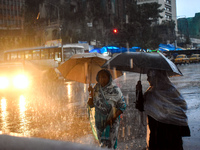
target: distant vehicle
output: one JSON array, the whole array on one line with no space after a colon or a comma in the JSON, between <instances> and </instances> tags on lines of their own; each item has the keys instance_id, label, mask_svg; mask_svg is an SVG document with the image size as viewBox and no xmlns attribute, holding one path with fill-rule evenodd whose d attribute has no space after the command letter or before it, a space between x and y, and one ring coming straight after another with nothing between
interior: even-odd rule
<instances>
[{"instance_id":1,"label":"distant vehicle","mask_svg":"<svg viewBox=\"0 0 200 150\"><path fill-rule=\"evenodd\" d=\"M200 62L200 54L192 54L190 58L189 57L190 63L195 63Z\"/></svg>"},{"instance_id":2,"label":"distant vehicle","mask_svg":"<svg viewBox=\"0 0 200 150\"><path fill-rule=\"evenodd\" d=\"M72 55L80 53L84 53L84 46L82 46L79 44L66 44L62 46L38 47L35 47L18 49L8 50L4 51L4 60L5 62L22 61L27 61L31 62L39 67L41 68L39 69L46 69L56 67L62 62L63 62L69 59Z\"/></svg>"},{"instance_id":3,"label":"distant vehicle","mask_svg":"<svg viewBox=\"0 0 200 150\"><path fill-rule=\"evenodd\" d=\"M189 64L190 61L188 57L186 56L188 55L182 54L178 55L177 55L174 61L175 64Z\"/></svg>"},{"instance_id":4,"label":"distant vehicle","mask_svg":"<svg viewBox=\"0 0 200 150\"><path fill-rule=\"evenodd\" d=\"M40 79L42 72L54 69L58 67L62 62L64 62L73 56L74 54L85 53L85 46L82 44L77 43L73 43L71 44L65 44L62 46L57 46L41 47L37 47L25 48L8 50L4 51L4 62L8 63L9 62L20 62L24 64L24 67L27 72L36 78Z\"/></svg>"}]
</instances>

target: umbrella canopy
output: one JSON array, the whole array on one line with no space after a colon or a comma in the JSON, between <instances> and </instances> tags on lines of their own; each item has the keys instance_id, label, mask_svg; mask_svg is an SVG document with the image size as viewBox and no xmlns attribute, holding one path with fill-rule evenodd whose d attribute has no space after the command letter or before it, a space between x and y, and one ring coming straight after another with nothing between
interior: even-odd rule
<instances>
[{"instance_id":1,"label":"umbrella canopy","mask_svg":"<svg viewBox=\"0 0 200 150\"><path fill-rule=\"evenodd\" d=\"M88 84L92 83L96 83L96 76L99 70L100 71L102 69L101 67L106 61L110 59L110 57L107 57L97 53L87 53L83 54L76 54L74 55L68 60L59 66L58 69L60 71L64 78L75 81ZM114 79L122 75L122 71L110 70L111 74Z\"/></svg>"},{"instance_id":2,"label":"umbrella canopy","mask_svg":"<svg viewBox=\"0 0 200 150\"><path fill-rule=\"evenodd\" d=\"M159 44L159 50L162 51L172 51L177 50L181 50L183 49L173 46L175 45L169 44Z\"/></svg>"},{"instance_id":3,"label":"umbrella canopy","mask_svg":"<svg viewBox=\"0 0 200 150\"><path fill-rule=\"evenodd\" d=\"M117 55L113 57L102 66L102 68L116 68L116 70L127 71L135 72L139 73L146 74L149 69L165 70L168 74L168 76L182 75L182 74L175 64L167 58L161 53L154 53L136 52L130 52L128 53L122 53Z\"/></svg>"},{"instance_id":4,"label":"umbrella canopy","mask_svg":"<svg viewBox=\"0 0 200 150\"><path fill-rule=\"evenodd\" d=\"M99 53L100 53L100 48L95 48L91 50L90 49L89 53L96 53L94 52Z\"/></svg>"}]
</instances>

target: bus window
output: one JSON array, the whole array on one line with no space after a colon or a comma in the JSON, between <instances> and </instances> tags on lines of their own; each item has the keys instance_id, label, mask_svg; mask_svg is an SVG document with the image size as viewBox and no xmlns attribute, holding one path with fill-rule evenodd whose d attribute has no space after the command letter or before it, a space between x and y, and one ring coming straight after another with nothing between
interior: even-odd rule
<instances>
[{"instance_id":1,"label":"bus window","mask_svg":"<svg viewBox=\"0 0 200 150\"><path fill-rule=\"evenodd\" d=\"M75 49L73 48L65 48L64 50L63 48L63 53L64 61L66 61L72 56L75 54Z\"/></svg>"},{"instance_id":2,"label":"bus window","mask_svg":"<svg viewBox=\"0 0 200 150\"><path fill-rule=\"evenodd\" d=\"M17 59L20 60L24 60L24 52L18 52L17 55Z\"/></svg>"},{"instance_id":3,"label":"bus window","mask_svg":"<svg viewBox=\"0 0 200 150\"><path fill-rule=\"evenodd\" d=\"M50 49L49 52L49 59L54 59L55 55L54 54L54 49Z\"/></svg>"},{"instance_id":4,"label":"bus window","mask_svg":"<svg viewBox=\"0 0 200 150\"><path fill-rule=\"evenodd\" d=\"M32 58L32 51L28 50L30 51L25 51L25 59L27 60L31 60Z\"/></svg>"},{"instance_id":5,"label":"bus window","mask_svg":"<svg viewBox=\"0 0 200 150\"><path fill-rule=\"evenodd\" d=\"M84 49L82 48L76 48L76 54L79 54L84 53Z\"/></svg>"},{"instance_id":6,"label":"bus window","mask_svg":"<svg viewBox=\"0 0 200 150\"><path fill-rule=\"evenodd\" d=\"M33 50L33 59L35 60L40 59L40 50Z\"/></svg>"},{"instance_id":7,"label":"bus window","mask_svg":"<svg viewBox=\"0 0 200 150\"><path fill-rule=\"evenodd\" d=\"M17 60L17 53L15 52L13 53L11 53L11 60Z\"/></svg>"},{"instance_id":8,"label":"bus window","mask_svg":"<svg viewBox=\"0 0 200 150\"><path fill-rule=\"evenodd\" d=\"M55 60L57 61L61 61L61 49L55 49Z\"/></svg>"},{"instance_id":9,"label":"bus window","mask_svg":"<svg viewBox=\"0 0 200 150\"><path fill-rule=\"evenodd\" d=\"M43 49L45 50L41 50L41 59L48 59L48 49Z\"/></svg>"}]
</instances>

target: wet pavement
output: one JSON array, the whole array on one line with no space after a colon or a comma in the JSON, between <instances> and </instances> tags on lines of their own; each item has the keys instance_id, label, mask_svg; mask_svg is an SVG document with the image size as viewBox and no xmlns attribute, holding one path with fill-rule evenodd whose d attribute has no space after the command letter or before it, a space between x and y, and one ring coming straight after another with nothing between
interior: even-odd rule
<instances>
[{"instance_id":1,"label":"wet pavement","mask_svg":"<svg viewBox=\"0 0 200 150\"><path fill-rule=\"evenodd\" d=\"M68 141L98 146L96 141L93 136L88 119L87 110L87 106L86 104L88 95L87 90L87 85L75 82L67 82L64 84L56 81L43 84L33 82L32 87L22 95L16 95L11 98L9 94L1 98L0 111L0 131L5 134L20 135L28 137L39 137L41 138ZM126 72L125 75L115 80L116 84L120 87L124 95L128 107L122 117L119 132L119 141L118 148L119 150L128 149L140 150L145 149L146 131L146 116L135 109L135 86L139 78L139 74ZM179 65L178 67L185 76L170 78L171 80L182 94L188 104L188 109L187 113L191 132L191 137L184 137L184 150L193 150L200 149L200 142L199 144L200 136L200 93L200 64L190 64L188 65ZM148 88L148 83L146 80L146 75L142 75L143 92Z\"/></svg>"},{"instance_id":2,"label":"wet pavement","mask_svg":"<svg viewBox=\"0 0 200 150\"><path fill-rule=\"evenodd\" d=\"M191 133L191 137L185 137L183 138L184 144L184 150L195 150L200 149L200 142L199 144L200 138L200 64L191 64L187 65L180 65L178 66L184 75L184 76L176 78L177 77L172 78L172 80L173 82L182 94L186 101L188 105L188 109L187 113L188 117L188 121L190 128Z\"/></svg>"}]
</instances>

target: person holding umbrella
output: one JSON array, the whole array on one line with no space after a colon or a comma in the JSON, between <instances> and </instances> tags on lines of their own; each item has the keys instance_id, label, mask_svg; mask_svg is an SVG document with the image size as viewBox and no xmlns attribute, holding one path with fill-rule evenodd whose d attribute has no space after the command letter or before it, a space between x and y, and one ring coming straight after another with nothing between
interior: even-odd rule
<instances>
[{"instance_id":1,"label":"person holding umbrella","mask_svg":"<svg viewBox=\"0 0 200 150\"><path fill-rule=\"evenodd\" d=\"M187 117L186 115L187 105L183 97L175 87L170 81L168 77L177 76L181 76L183 75L176 65L172 61L167 58L161 53L130 52L126 53L122 53L115 56L108 60L101 68L115 68L116 70L133 72L140 73L140 78L136 86L136 104L135 106L138 110L143 111L147 114L148 121L147 124L147 147L151 150L183 150L182 141L182 136L190 136L190 130L188 126ZM147 79L150 85L147 91L143 95L142 91L141 78L141 74L147 74Z\"/></svg>"},{"instance_id":2,"label":"person holding umbrella","mask_svg":"<svg viewBox=\"0 0 200 150\"><path fill-rule=\"evenodd\" d=\"M150 150L183 150L182 141L182 136L190 136L190 130L188 126L188 122L186 114L187 106L186 102L180 93L170 81L167 75L166 71L157 70L153 69L149 69L147 73L147 80L150 85L146 92L142 95L142 86L140 81L137 83L136 88L137 93L138 100L136 106L137 110L144 111L147 115L148 120L147 125L147 140L148 138L147 145Z\"/></svg>"},{"instance_id":3,"label":"person holding umbrella","mask_svg":"<svg viewBox=\"0 0 200 150\"><path fill-rule=\"evenodd\" d=\"M88 105L91 107L95 107L95 124L97 132L98 139L101 147L107 148L116 149L117 145L118 130L119 126L120 116L124 111L126 108L126 104L123 97L121 90L113 83L112 78L112 77L109 71L105 69L103 69L98 72L96 77L97 83L94 87L95 88L89 87L88 90L91 91L91 97L88 101Z\"/></svg>"}]
</instances>

